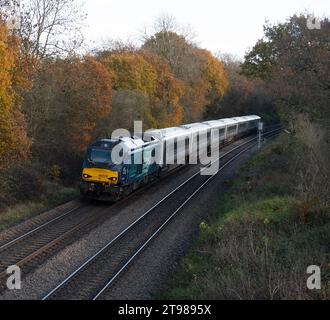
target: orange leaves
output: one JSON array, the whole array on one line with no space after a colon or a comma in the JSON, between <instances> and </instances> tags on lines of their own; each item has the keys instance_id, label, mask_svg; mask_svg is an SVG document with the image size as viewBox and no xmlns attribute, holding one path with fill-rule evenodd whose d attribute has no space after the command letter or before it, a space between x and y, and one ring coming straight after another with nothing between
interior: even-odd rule
<instances>
[{"instance_id":1,"label":"orange leaves","mask_svg":"<svg viewBox=\"0 0 330 320\"><path fill-rule=\"evenodd\" d=\"M112 80L111 76L105 67L94 59L88 56L83 59L74 58L64 60L60 59L48 63L44 62L41 67L33 89L26 102L26 113L29 114L35 106L39 106L40 110L33 109L33 118L29 118L30 127L37 129L33 133L38 149L50 148L49 141L53 141L59 148L58 152L60 153L64 150L69 150L74 154L79 155L83 153L86 147L92 140L93 134L99 120L108 115L111 111L112 89Z\"/></svg>"},{"instance_id":2,"label":"orange leaves","mask_svg":"<svg viewBox=\"0 0 330 320\"><path fill-rule=\"evenodd\" d=\"M113 75L113 88L116 90L122 89L123 90L136 90L146 95L151 95L154 91L156 86L157 76L156 72L153 66L146 61L140 54L134 53L117 53L109 56L102 61L103 63Z\"/></svg>"},{"instance_id":3,"label":"orange leaves","mask_svg":"<svg viewBox=\"0 0 330 320\"><path fill-rule=\"evenodd\" d=\"M158 126L161 127L171 126L180 124L183 120L184 112L182 105L180 104L180 100L185 92L185 87L184 82L180 80L175 78L171 72L169 67L162 58L159 57L146 50L142 51L143 56L149 63L153 65L157 75L157 81L155 89L151 97L151 101L156 107L161 105L164 109L155 111L154 117L158 120ZM159 118L159 111L163 111L163 117Z\"/></svg>"},{"instance_id":4,"label":"orange leaves","mask_svg":"<svg viewBox=\"0 0 330 320\"><path fill-rule=\"evenodd\" d=\"M17 54L17 47L11 45L10 37L7 29L5 25L0 21L0 67L1 65L0 72L0 107L3 111L3 109L8 109L11 105L11 103L14 98L14 93L12 89L13 77L13 71L15 67L15 58Z\"/></svg>"},{"instance_id":5,"label":"orange leaves","mask_svg":"<svg viewBox=\"0 0 330 320\"><path fill-rule=\"evenodd\" d=\"M134 91L138 94L144 95L149 101L139 108L136 116L143 115L143 120L159 127L179 124L182 121L183 109L179 102L185 90L183 82L177 79L173 76L164 60L148 51L144 50L143 51L127 52L117 52L111 53L102 57L101 61L111 74L113 78L113 89L122 92ZM123 104L121 108L127 108ZM126 106L129 109L133 106ZM121 112L125 113L125 109Z\"/></svg>"},{"instance_id":6,"label":"orange leaves","mask_svg":"<svg viewBox=\"0 0 330 320\"><path fill-rule=\"evenodd\" d=\"M55 68L59 68L59 77L64 76L61 83L57 82L58 88L63 93L63 102L65 106L66 115L64 120L67 128L67 134L72 146L73 150L79 154L83 152L86 147L91 141L94 130L99 119L101 119L111 111L111 101L112 95L111 76L103 66L90 57L86 57L83 61L75 60L67 64L55 66Z\"/></svg>"},{"instance_id":7,"label":"orange leaves","mask_svg":"<svg viewBox=\"0 0 330 320\"><path fill-rule=\"evenodd\" d=\"M186 37L165 29L150 37L144 43L143 48L162 58L169 68L170 72L184 85L184 92L181 96L180 103L183 107L185 111L183 115L183 121L200 121L207 106L222 98L228 86L228 80L221 62L212 55L209 51L200 49L194 44L189 41Z\"/></svg>"},{"instance_id":8,"label":"orange leaves","mask_svg":"<svg viewBox=\"0 0 330 320\"><path fill-rule=\"evenodd\" d=\"M20 76L17 72L18 66L18 56L19 52L16 39L9 32L5 25L0 20L0 170L2 170L13 164L17 161L26 158L29 152L30 142L28 138L27 138L25 121L18 104L19 98L18 93L13 89L17 89L19 82Z\"/></svg>"},{"instance_id":9,"label":"orange leaves","mask_svg":"<svg viewBox=\"0 0 330 320\"><path fill-rule=\"evenodd\" d=\"M216 58L208 51L199 49L198 53L201 58L201 63L202 77L207 84L208 88L209 94L213 94L216 97L222 97L228 88L229 84L228 78L226 74L223 66L221 62Z\"/></svg>"}]
</instances>

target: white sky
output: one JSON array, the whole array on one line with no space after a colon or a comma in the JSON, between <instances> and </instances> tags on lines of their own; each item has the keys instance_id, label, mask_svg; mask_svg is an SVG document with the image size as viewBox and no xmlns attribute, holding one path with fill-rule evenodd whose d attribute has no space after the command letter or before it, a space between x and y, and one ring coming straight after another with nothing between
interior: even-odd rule
<instances>
[{"instance_id":1,"label":"white sky","mask_svg":"<svg viewBox=\"0 0 330 320\"><path fill-rule=\"evenodd\" d=\"M196 34L197 43L202 47L210 50L215 53L219 51L234 54L242 58L247 49L252 47L257 40L263 36L263 26L266 19L273 23L283 21L292 14L303 12L307 10L321 16L330 16L330 0L211 0L85 0L85 6L88 16L88 25L85 35L88 41L93 41L97 45L109 39L116 39L138 41L139 33L146 27L152 26L156 17L164 13L174 16L179 24L190 25Z\"/></svg>"}]
</instances>

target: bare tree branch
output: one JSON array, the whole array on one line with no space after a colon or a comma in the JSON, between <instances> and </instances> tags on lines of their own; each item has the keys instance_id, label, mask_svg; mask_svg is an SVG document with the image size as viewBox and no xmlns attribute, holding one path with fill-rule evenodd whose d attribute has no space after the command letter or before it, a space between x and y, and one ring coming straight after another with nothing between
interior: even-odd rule
<instances>
[{"instance_id":1,"label":"bare tree branch","mask_svg":"<svg viewBox=\"0 0 330 320\"><path fill-rule=\"evenodd\" d=\"M0 5L1 12L8 8L15 8L6 16L15 15L19 21L16 32L23 40L23 48L35 57L41 58L64 54L79 49L83 42L83 38L81 30L84 26L86 16L83 11L81 0L5 0Z\"/></svg>"}]
</instances>

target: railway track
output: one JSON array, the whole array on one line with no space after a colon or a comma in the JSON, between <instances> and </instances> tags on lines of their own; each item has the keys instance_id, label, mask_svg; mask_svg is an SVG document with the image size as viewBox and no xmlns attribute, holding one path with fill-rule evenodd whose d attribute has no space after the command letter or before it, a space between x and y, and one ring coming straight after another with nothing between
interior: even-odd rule
<instances>
[{"instance_id":1,"label":"railway track","mask_svg":"<svg viewBox=\"0 0 330 320\"><path fill-rule=\"evenodd\" d=\"M22 270L22 276L24 277L35 268L52 256L61 249L75 241L102 223L111 216L108 209L114 210L126 205L128 201L134 200L141 193L149 189L160 180L168 179L183 167L179 167L164 175L160 178L141 188L124 199L112 204L107 204L105 208L96 210L94 205L81 204L56 216L33 227L30 230L23 232L4 243L0 243L0 292L4 290L6 281L8 277L6 270L8 266L15 265L19 266Z\"/></svg>"},{"instance_id":2,"label":"railway track","mask_svg":"<svg viewBox=\"0 0 330 320\"><path fill-rule=\"evenodd\" d=\"M36 267L51 257L64 247L72 243L111 217L109 213L110 207L113 212L121 207L126 205L128 200L132 200L147 189L151 188L157 180L148 185L127 197L123 200L115 203L107 205L103 208L95 210L95 206L88 204L82 204L42 223L0 245L0 292L6 289L5 284L8 277L6 270L8 266L15 265L19 266L22 271L22 277L24 277ZM178 170L175 170L163 176L163 180L174 174Z\"/></svg>"},{"instance_id":3,"label":"railway track","mask_svg":"<svg viewBox=\"0 0 330 320\"><path fill-rule=\"evenodd\" d=\"M65 279L55 288L43 297L43 300L52 299L104 299L107 293L115 283L115 282L127 269L139 255L161 232L175 217L187 203L197 195L216 175L222 171L230 164L249 150L257 145L256 138L252 138L232 149L217 159L220 165L219 169L213 176L204 176L200 174L200 170L193 175L143 214L126 228L94 255L90 258ZM281 129L275 129L265 134L265 136L270 137L277 134Z\"/></svg>"},{"instance_id":4,"label":"railway track","mask_svg":"<svg viewBox=\"0 0 330 320\"><path fill-rule=\"evenodd\" d=\"M97 218L90 213L90 206L79 207L69 211L39 226L11 241L1 246L0 251L0 289L4 289L5 281L8 276L6 272L6 268L11 265L16 265L21 268L23 277L42 262L49 258L61 248L75 240L81 234L83 234L101 222L103 216L99 215Z\"/></svg>"}]
</instances>

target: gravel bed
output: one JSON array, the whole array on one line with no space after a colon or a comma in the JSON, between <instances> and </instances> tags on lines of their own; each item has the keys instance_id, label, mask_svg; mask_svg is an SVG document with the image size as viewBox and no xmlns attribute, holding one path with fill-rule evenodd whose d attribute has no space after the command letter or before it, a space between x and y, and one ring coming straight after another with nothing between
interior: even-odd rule
<instances>
[{"instance_id":1,"label":"gravel bed","mask_svg":"<svg viewBox=\"0 0 330 320\"><path fill-rule=\"evenodd\" d=\"M29 231L34 228L67 212L83 204L81 202L79 199L77 199L63 204L27 220L19 223L8 229L4 230L0 233L0 246L10 241L20 235Z\"/></svg>"},{"instance_id":2,"label":"gravel bed","mask_svg":"<svg viewBox=\"0 0 330 320\"><path fill-rule=\"evenodd\" d=\"M24 278L22 282L22 290L7 291L0 295L0 300L17 299L40 299L47 293L56 286L72 272L138 217L184 181L195 171L197 167L191 166L176 173L155 184L129 201L128 205L113 212L109 205L109 219L73 244L65 248ZM182 223L177 222L165 230L161 238L156 240L153 246L145 251L132 268L132 272L127 272L127 277L133 280L126 280L126 275L120 280L112 298L131 298L138 299L155 297L164 286L175 266L186 251L195 236L198 229L199 221L212 211L209 206L219 198L219 192L223 192L222 180L229 178L220 176L214 179L186 209L184 209L178 219L184 219ZM30 220L21 225L30 225ZM224 148L223 153L233 146ZM237 160L234 165L239 164L242 160ZM209 188L216 183L217 187ZM6 232L1 234L6 238ZM149 250L153 251L148 257ZM49 212L41 216L46 217ZM150 259L153 255L156 259ZM31 220L36 221L37 217Z\"/></svg>"},{"instance_id":3,"label":"gravel bed","mask_svg":"<svg viewBox=\"0 0 330 320\"><path fill-rule=\"evenodd\" d=\"M102 298L105 299L125 299L129 300L150 299L159 299L172 283L177 268L185 255L194 243L198 235L199 230L199 226L202 221L208 221L210 217L216 210L222 194L229 188L224 182L230 179L234 179L238 174L238 168L246 162L254 151L253 150L237 160L216 177L190 202L183 209L176 218L172 221L143 253L136 259L134 263L115 284Z\"/></svg>"}]
</instances>

